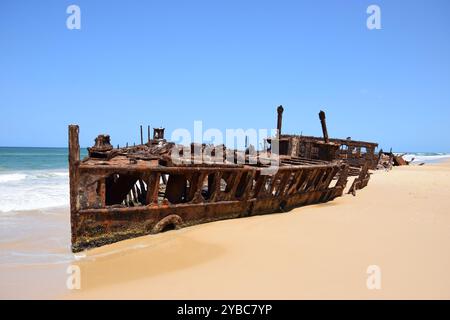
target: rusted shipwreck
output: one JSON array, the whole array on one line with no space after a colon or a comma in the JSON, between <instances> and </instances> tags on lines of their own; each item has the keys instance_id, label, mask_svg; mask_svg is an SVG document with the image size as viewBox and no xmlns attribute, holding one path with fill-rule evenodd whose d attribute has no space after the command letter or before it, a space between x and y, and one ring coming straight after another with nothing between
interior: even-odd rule
<instances>
[{"instance_id":1,"label":"rusted shipwreck","mask_svg":"<svg viewBox=\"0 0 450 320\"><path fill-rule=\"evenodd\" d=\"M212 221L286 211L299 206L329 201L343 195L347 183L350 165L341 158L340 144L324 134L324 138L302 140L307 145L311 144L310 151L304 151L293 136L281 135L282 107L278 111L278 135L269 141L271 147L253 158L248 149L241 151L228 149L223 146L212 146L191 144L189 156L182 161L174 161L173 153L182 154L186 147L181 147L165 140L163 128L155 128L151 139L148 127L148 140L144 144L141 126L141 143L137 145L113 148L108 135L99 135L95 140L95 145L88 149L89 155L80 161L79 129L77 125L69 125L69 155L72 250L76 252L130 238ZM273 156L275 140L281 142L275 171L266 170L273 165L264 158L264 154ZM353 184L355 190L367 186L366 177L360 174Z\"/></svg>"},{"instance_id":2,"label":"rusted shipwreck","mask_svg":"<svg viewBox=\"0 0 450 320\"><path fill-rule=\"evenodd\" d=\"M405 160L404 157L407 154L397 154L393 153L391 148L390 152L385 152L382 150L380 150L378 165L378 169L392 170L393 167L402 166L406 166L411 165L409 164L415 160L413 157L410 161ZM418 165L422 165L425 163L422 163Z\"/></svg>"}]
</instances>

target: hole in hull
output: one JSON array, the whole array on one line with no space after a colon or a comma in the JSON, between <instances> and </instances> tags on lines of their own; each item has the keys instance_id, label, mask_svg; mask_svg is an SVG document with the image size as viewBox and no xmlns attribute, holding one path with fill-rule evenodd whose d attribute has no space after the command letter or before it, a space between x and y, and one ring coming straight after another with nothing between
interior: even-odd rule
<instances>
[{"instance_id":1,"label":"hole in hull","mask_svg":"<svg viewBox=\"0 0 450 320\"><path fill-rule=\"evenodd\" d=\"M169 231L176 230L176 225L173 223L169 223L164 226L160 232L161 233L167 232Z\"/></svg>"}]
</instances>

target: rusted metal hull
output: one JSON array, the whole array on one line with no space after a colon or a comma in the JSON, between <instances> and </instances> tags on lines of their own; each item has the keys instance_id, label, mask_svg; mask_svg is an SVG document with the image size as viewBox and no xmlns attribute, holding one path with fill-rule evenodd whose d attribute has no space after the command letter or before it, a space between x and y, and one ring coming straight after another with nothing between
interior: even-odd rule
<instances>
[{"instance_id":1,"label":"rusted metal hull","mask_svg":"<svg viewBox=\"0 0 450 320\"><path fill-rule=\"evenodd\" d=\"M146 149L150 150L151 143L124 150L109 149L109 137L103 137L95 143L105 140L98 148L91 148L89 153L95 156L79 161L78 126L69 126L69 151L72 239L72 250L76 252L89 248L96 247L135 237L212 221L287 211L295 207L329 201L343 195L347 182L348 166L339 161L330 162L307 160L296 157L282 157L277 171L270 175L263 174L263 168L256 165L207 166L201 164L197 166L167 166L164 158L156 159L151 156L142 157L142 150Z\"/></svg>"},{"instance_id":2,"label":"rusted metal hull","mask_svg":"<svg viewBox=\"0 0 450 320\"><path fill-rule=\"evenodd\" d=\"M356 195L356 191L365 188L368 184L370 180L369 166L366 163L361 169L358 176L355 179L352 184L350 188L348 193L351 194Z\"/></svg>"},{"instance_id":3,"label":"rusted metal hull","mask_svg":"<svg viewBox=\"0 0 450 320\"><path fill-rule=\"evenodd\" d=\"M100 246L139 236L158 233L166 229L179 228L220 220L287 211L298 206L330 201L343 194L343 185L325 190L319 190L294 194L289 196L277 197L270 197L266 199L256 199L225 201L214 203L181 204L177 205L149 206L138 208L87 209L78 211L74 219L76 219L75 238L72 247L74 252L89 248Z\"/></svg>"},{"instance_id":4,"label":"rusted metal hull","mask_svg":"<svg viewBox=\"0 0 450 320\"><path fill-rule=\"evenodd\" d=\"M392 151L388 152L383 152L383 150L381 150L379 155L378 162L378 168L381 169L391 170L393 166L402 166L409 165L412 160L413 162L414 158L410 161L407 161L402 157L406 154L398 155L394 154Z\"/></svg>"}]
</instances>

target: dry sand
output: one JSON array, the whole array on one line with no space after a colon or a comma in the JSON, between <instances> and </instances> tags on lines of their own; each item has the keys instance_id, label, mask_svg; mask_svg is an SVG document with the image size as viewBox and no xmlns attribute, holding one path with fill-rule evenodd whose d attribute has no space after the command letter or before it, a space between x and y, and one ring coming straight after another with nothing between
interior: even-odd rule
<instances>
[{"instance_id":1,"label":"dry sand","mask_svg":"<svg viewBox=\"0 0 450 320\"><path fill-rule=\"evenodd\" d=\"M379 172L374 174L369 186L354 197L349 195L329 203L295 209L288 213L217 222L131 240L90 251L86 260L79 263L82 277L82 290L69 294L65 298L210 299L382 299L450 298L450 163L430 166L396 168L389 173ZM366 283L368 277L367 269L371 264L381 267L381 290L368 290Z\"/></svg>"},{"instance_id":2,"label":"dry sand","mask_svg":"<svg viewBox=\"0 0 450 320\"><path fill-rule=\"evenodd\" d=\"M68 291L52 290L56 296L71 299L257 299L450 299L450 163L434 165L395 168L390 172L375 172L367 188L358 192L356 197L348 195L329 203L299 208L287 213L216 222L125 241L89 251L86 257L73 263L81 269L81 290ZM50 267L31 268L24 274L40 276L41 291L31 288L27 292L34 292L34 297L49 292L44 283L48 281L64 286L66 264L51 272ZM381 268L381 290L368 290L366 283L368 277L367 268L375 264Z\"/></svg>"}]
</instances>

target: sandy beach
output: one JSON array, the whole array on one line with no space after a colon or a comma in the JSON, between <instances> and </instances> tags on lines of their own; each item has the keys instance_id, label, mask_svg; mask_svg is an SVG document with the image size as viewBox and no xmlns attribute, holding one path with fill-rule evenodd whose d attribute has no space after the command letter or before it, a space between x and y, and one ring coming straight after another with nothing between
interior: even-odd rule
<instances>
[{"instance_id":1,"label":"sandy beach","mask_svg":"<svg viewBox=\"0 0 450 320\"><path fill-rule=\"evenodd\" d=\"M82 258L71 262L81 270L81 290L67 290L66 285L68 263L32 266L1 266L1 297L16 297L78 299L450 299L450 196L450 162L440 164L394 168L391 172L374 172L368 188L358 192L356 197L348 195L328 203L298 208L287 213L216 222L125 241L86 252ZM366 283L368 266L378 266L381 271L381 290L368 290Z\"/></svg>"}]
</instances>

